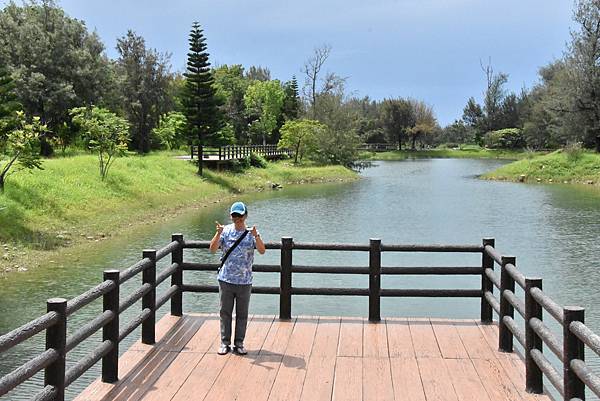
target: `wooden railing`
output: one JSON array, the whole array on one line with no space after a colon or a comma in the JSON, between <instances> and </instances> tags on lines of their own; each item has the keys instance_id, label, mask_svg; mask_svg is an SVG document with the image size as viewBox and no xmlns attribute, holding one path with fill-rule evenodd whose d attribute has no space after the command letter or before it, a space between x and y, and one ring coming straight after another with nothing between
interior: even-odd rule
<instances>
[{"instance_id":1,"label":"wooden railing","mask_svg":"<svg viewBox=\"0 0 600 401\"><path fill-rule=\"evenodd\" d=\"M289 236L278 242L267 242L267 250L280 249L280 263L276 265L253 265L253 272L280 272L280 285L276 287L252 286L252 293L279 295L279 318L290 319L292 315L292 295L369 296L369 321L380 321L380 297L463 297L480 298L480 320L485 323L492 323L494 310L498 315L499 329L499 350L512 353L514 338L525 348L526 390L533 393L543 393L544 376L566 400L584 400L586 387L600 397L600 380L585 363L584 352L585 345L600 356L600 338L584 324L584 310L577 307L560 307L543 292L541 279L525 277L516 267L516 258L502 255L494 248L494 239L486 238L481 245L388 245L375 238L368 244L334 244L294 242ZM182 316L182 296L184 292L219 292L216 285L183 284L183 271L217 271L218 264L184 262L183 249L207 249L210 241L184 241L182 234L173 234L171 243L159 250L144 250L141 260L123 271L106 270L103 283L68 301L58 298L48 300L46 314L0 337L0 354L42 332L46 334L46 350L0 379L0 397L44 369L44 389L31 399L63 401L65 389L96 363L102 360L102 380L109 383L118 380L118 359L119 343L141 325L143 344L155 343L155 312L170 300L171 315ZM404 267L381 265L382 252L474 253L483 255L481 265L473 266ZM475 275L480 277L481 289L411 289L381 288L381 275ZM293 263L295 250L369 252L369 266L307 266ZM369 275L369 288L310 288L293 286L293 275L306 273L349 274ZM100 297L103 297L103 312L67 337L67 318ZM67 370L65 360L67 353L102 328L102 341L89 355ZM564 327L561 342L541 320L544 309ZM120 286L141 273L143 285L125 298L120 295ZM120 314L142 299L141 313L127 323L119 321ZM543 354L544 343L562 362L562 375ZM170 277L170 287L157 299L156 288ZM156 262L171 254L171 264L159 272ZM520 301L515 294L515 284L524 289L525 299ZM519 327L514 318L514 310L524 317L524 328ZM494 296L494 288L500 289L500 298ZM495 264L500 265L500 277L495 270Z\"/></svg>"},{"instance_id":2,"label":"wooden railing","mask_svg":"<svg viewBox=\"0 0 600 401\"><path fill-rule=\"evenodd\" d=\"M203 158L206 159L217 156L219 160L234 160L243 158L255 154L268 158L282 157L280 156L285 155L291 156L291 152L287 149L281 149L274 145L231 145L216 147L208 147L204 146L202 149ZM191 145L191 158L198 157L199 151L199 145Z\"/></svg>"},{"instance_id":3,"label":"wooden railing","mask_svg":"<svg viewBox=\"0 0 600 401\"><path fill-rule=\"evenodd\" d=\"M543 380L545 376L555 389L562 395L564 400L585 400L585 388L589 388L596 396L600 397L600 378L585 364L585 346L600 357L600 337L584 324L584 308L572 306L561 307L542 291L542 279L535 277L525 277L516 267L516 258L498 254L492 241L484 246L485 285L484 296L488 303L498 315L499 325L499 350L512 353L514 337L522 345L525 351L526 377L526 389L533 393L541 393L543 389ZM561 339L557 337L543 321L543 310L553 317L562 327ZM543 353L542 345L550 349L563 364L558 370ZM515 309L523 318L525 328L521 329L514 320ZM515 294L515 283L524 291L524 302L517 298ZM500 278L494 271L494 263L500 266ZM494 286L500 291L500 299L496 298L493 293Z\"/></svg>"},{"instance_id":4,"label":"wooden railing","mask_svg":"<svg viewBox=\"0 0 600 401\"><path fill-rule=\"evenodd\" d=\"M482 266L462 267L381 267L381 253L385 251L392 252L456 252L481 253L483 248L477 245L469 246L454 246L432 245L423 246L407 245L382 245L380 240L376 239L371 240L369 245L349 244L294 243L290 237L283 237L280 243L266 243L267 249L281 249L281 260L279 265L253 265L253 272L280 272L280 287L268 287L252 286L252 293L280 295L280 319L291 319L291 295L369 296L369 321L380 321L380 297L481 297L482 291L471 289L381 289L381 274L405 275L422 274L459 275L482 275L483 271ZM369 252L369 266L364 267L350 266L309 266L293 264L293 250L348 251L358 251ZM358 274L369 275L369 288L310 288L293 286L293 273L313 273ZM183 262L182 270L216 271L219 265ZM183 291L190 292L218 292L218 285L198 285L184 284ZM208 249L209 241L186 241L184 247Z\"/></svg>"},{"instance_id":5,"label":"wooden railing","mask_svg":"<svg viewBox=\"0 0 600 401\"><path fill-rule=\"evenodd\" d=\"M145 250L141 260L123 271L111 270L104 271L104 281L82 294L68 301L62 298L55 298L47 300L47 313L0 337L0 354L36 335L45 331L46 337L45 351L0 379L0 396L4 395L39 372L44 370L44 389L31 398L37 400L64 400L65 389L96 363L102 359L102 379L105 383L118 381L118 361L119 343L141 325L142 329L142 342L146 344L155 344L155 312L171 299L171 315L182 316L182 279L181 266L183 255L183 236L177 234L172 237L172 242L160 250ZM71 336L67 337L67 318L101 297L103 298L103 313L76 330ZM68 370L66 368L66 355L82 342L100 330L102 328L102 341L91 353ZM122 299L119 291L122 284L142 273L142 285L130 295ZM130 322L122 325L119 318L121 314L141 299L142 303L141 313ZM169 289L159 298L156 297L156 287L170 277L171 281ZM172 259L171 265L158 273L156 263L170 254Z\"/></svg>"}]
</instances>

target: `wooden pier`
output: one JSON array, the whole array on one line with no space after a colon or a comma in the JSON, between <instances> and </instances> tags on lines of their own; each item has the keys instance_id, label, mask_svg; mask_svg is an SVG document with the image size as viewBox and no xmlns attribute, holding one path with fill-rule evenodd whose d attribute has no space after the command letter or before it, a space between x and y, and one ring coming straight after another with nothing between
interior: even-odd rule
<instances>
[{"instance_id":1,"label":"wooden pier","mask_svg":"<svg viewBox=\"0 0 600 401\"><path fill-rule=\"evenodd\" d=\"M386 318L375 324L361 318L343 317L300 317L285 321L278 320L275 316L254 316L249 320L246 343L249 353L245 356L215 354L219 344L219 317L214 315L187 315L181 318L166 315L158 324L156 346L137 343L120 359L121 380L113 384L96 381L78 397L75 401L128 401L147 400L164 401L215 400L290 401L298 400L431 401L551 400L547 396L527 393L524 388L525 376L524 364L516 354L497 352L497 325L484 325L474 320L417 319Z\"/></svg>"},{"instance_id":2,"label":"wooden pier","mask_svg":"<svg viewBox=\"0 0 600 401\"><path fill-rule=\"evenodd\" d=\"M80 395L77 401L114 400L365 400L478 401L549 400L545 387L550 384L563 401L585 401L587 391L600 397L600 379L585 362L586 351L600 355L600 337L586 326L583 308L557 305L542 289L542 279L525 276L517 269L516 257L502 255L494 248L495 240L486 237L480 245L418 245L384 244L378 239L371 239L368 244L303 243L284 236L280 242L266 242L266 249L280 251L279 265L254 265L252 271L278 273L281 279L278 287L253 286L252 293L279 295L278 316L252 316L245 344L249 351L247 356L215 354L219 343L219 317L212 315L183 314L183 293L219 291L215 283L184 283L184 271L216 271L219 264L184 261L184 250L207 249L210 241L185 240L181 234L173 234L171 242L161 249L143 251L141 260L124 270L105 270L103 282L70 300L56 298L48 300L46 314L0 336L0 354L41 333L45 334L45 350L0 379L0 398L43 370L44 387L30 398L37 401L65 401L65 389L97 363L101 362L102 376ZM479 320L399 319L381 317L380 297L473 297L480 305ZM368 296L368 317L303 317L292 315L292 296ZM458 253L479 254L482 260L474 266L381 266L383 252ZM473 275L480 288L382 288L382 275L419 275L425 281L429 275ZM368 266L309 266L298 263L296 250L360 252L368 254ZM312 288L293 285L296 274L368 274L368 288ZM72 315L102 297L102 313L79 327L67 329ZM75 363L66 364L66 354L100 330L103 337L87 355ZM119 359L119 344L141 326L141 339ZM141 280L140 287L122 295L122 284L136 277ZM138 316L123 322L122 312L137 304L141 308ZM156 312L170 302L170 313L155 324ZM544 319L553 318L563 330L555 334ZM514 352L516 340L524 351L523 360ZM170 263L159 268L158 261L170 256ZM524 320L515 320L517 312ZM547 358L550 351L557 358Z\"/></svg>"}]
</instances>

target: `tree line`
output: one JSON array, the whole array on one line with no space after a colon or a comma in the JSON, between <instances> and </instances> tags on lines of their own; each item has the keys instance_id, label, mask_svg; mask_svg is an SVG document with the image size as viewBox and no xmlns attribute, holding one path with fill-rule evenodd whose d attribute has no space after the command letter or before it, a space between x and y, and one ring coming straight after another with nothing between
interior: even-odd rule
<instances>
[{"instance_id":1,"label":"tree line","mask_svg":"<svg viewBox=\"0 0 600 401\"><path fill-rule=\"evenodd\" d=\"M154 149L177 149L194 144L209 146L229 144L278 144L296 149L295 161L310 158L319 162L348 164L356 158L358 144L387 129L396 139L398 129L391 127L408 108L413 131L403 130L415 140L435 124L432 108L420 101L398 99L380 102L350 97L346 92L346 78L328 71L325 65L332 51L328 45L317 47L300 70L302 83L294 76L285 81L272 78L268 68L260 66L225 65L211 66L206 38L199 24L191 26L186 72L172 72L169 54L149 47L143 37L131 30L116 40L117 59L107 58L104 45L96 33L88 31L83 21L70 17L52 0L31 0L20 5L10 1L0 12L0 156L0 188L9 170L21 162L22 166L39 167L38 159L72 148L87 149L99 153L101 176L105 177L114 158L128 151L144 154ZM31 132L15 137L26 122ZM379 108L386 112L379 124ZM27 146L18 145L25 140Z\"/></svg>"},{"instance_id":2,"label":"tree line","mask_svg":"<svg viewBox=\"0 0 600 401\"><path fill-rule=\"evenodd\" d=\"M508 74L494 71L491 62L481 65L486 84L481 105L472 96L464 108L462 117L443 129L439 142L462 143L476 143L487 146L513 148L552 149L572 145L594 148L600 152L600 2L593 0L577 0L574 4L573 15L574 27L571 31L570 39L562 57L539 68L539 82L529 89L525 88L519 93L507 92L504 87L508 80Z\"/></svg>"},{"instance_id":3,"label":"tree line","mask_svg":"<svg viewBox=\"0 0 600 401\"><path fill-rule=\"evenodd\" d=\"M348 164L357 158L357 145L363 142L386 142L413 149L444 144L473 143L492 147L531 148L553 148L573 143L600 147L600 67L597 62L600 55L600 4L591 0L577 0L574 10L575 27L564 57L540 68L540 83L517 94L505 91L508 75L494 70L490 62L481 65L486 84L481 105L473 97L468 100L461 117L444 128L439 126L433 108L422 100L400 97L379 100L349 95L346 89L347 78L326 69L332 49L329 45L317 46L299 70L300 74L283 81L272 78L268 68L260 66L225 65L211 66L206 38L199 24L191 26L186 72L172 72L169 54L149 47L143 37L130 30L116 41L117 59L108 59L103 43L95 32L89 32L83 22L69 16L52 0L32 0L20 5L10 1L0 12L0 189L9 170L21 161L23 166L36 167L40 156L49 156L73 147L95 151L110 163L100 170L104 178L112 159L128 151L146 153L154 149L177 149L194 144L209 146L228 144L277 144L295 149L295 162L307 158L320 162Z\"/></svg>"}]
</instances>

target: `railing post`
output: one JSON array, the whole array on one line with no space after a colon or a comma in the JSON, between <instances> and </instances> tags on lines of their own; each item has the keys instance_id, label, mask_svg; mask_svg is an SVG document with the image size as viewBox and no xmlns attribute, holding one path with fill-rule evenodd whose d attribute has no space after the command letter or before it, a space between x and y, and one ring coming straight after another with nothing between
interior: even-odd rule
<instances>
[{"instance_id":1,"label":"railing post","mask_svg":"<svg viewBox=\"0 0 600 401\"><path fill-rule=\"evenodd\" d=\"M152 288L142 299L142 310L149 309L151 312L147 319L142 324L142 344L155 344L155 318L156 296L156 250L143 250L143 258L149 258L152 264L143 271L143 284L150 284Z\"/></svg>"},{"instance_id":2,"label":"railing post","mask_svg":"<svg viewBox=\"0 0 600 401\"><path fill-rule=\"evenodd\" d=\"M487 246L495 247L495 238L484 238L482 242L483 247L482 256L482 274L481 285L482 293L480 315L480 322L488 324L493 322L493 311L492 307L488 302L485 297L486 292L489 292L493 294L494 286L492 282L488 277L485 272L487 268L494 270L494 259L486 253L485 248Z\"/></svg>"},{"instance_id":3,"label":"railing post","mask_svg":"<svg viewBox=\"0 0 600 401\"><path fill-rule=\"evenodd\" d=\"M571 332L570 325L572 322L577 321L584 323L584 308L573 306L567 306L563 308L563 350L564 358L563 367L564 389L564 400L578 399L585 400L585 385L571 368L570 364L573 359L585 360L584 351L584 344L578 337Z\"/></svg>"},{"instance_id":4,"label":"railing post","mask_svg":"<svg viewBox=\"0 0 600 401\"><path fill-rule=\"evenodd\" d=\"M113 282L115 287L103 296L103 310L113 312L113 319L102 328L102 338L103 342L108 340L112 342L113 346L109 353L102 358L102 382L111 383L118 381L118 366L119 344L119 295L120 291L119 284L119 278L120 274L119 270L105 270L103 276L104 281L108 280Z\"/></svg>"},{"instance_id":5,"label":"railing post","mask_svg":"<svg viewBox=\"0 0 600 401\"><path fill-rule=\"evenodd\" d=\"M65 397L65 381L66 351L67 319L66 311L67 305L67 300L62 298L52 298L47 301L47 312L57 312L59 318L58 322L46 330L46 349L53 349L57 352L59 356L57 360L46 368L44 374L44 386L52 385L57 389L55 401L64 401Z\"/></svg>"},{"instance_id":6,"label":"railing post","mask_svg":"<svg viewBox=\"0 0 600 401\"><path fill-rule=\"evenodd\" d=\"M501 278L500 301L499 332L499 351L504 352L513 352L513 335L509 328L504 323L504 317L507 316L514 318L514 308L504 296L504 292L508 290L514 293L515 289L515 283L513 279L506 269L506 265L509 264L516 266L516 258L512 256L502 256L501 262Z\"/></svg>"},{"instance_id":7,"label":"railing post","mask_svg":"<svg viewBox=\"0 0 600 401\"><path fill-rule=\"evenodd\" d=\"M280 287L280 319L291 319L291 299L292 277L292 253L293 241L292 237L282 237L281 242L281 264Z\"/></svg>"},{"instance_id":8,"label":"railing post","mask_svg":"<svg viewBox=\"0 0 600 401\"><path fill-rule=\"evenodd\" d=\"M222 160L222 148L220 145L218 149L219 160Z\"/></svg>"},{"instance_id":9,"label":"railing post","mask_svg":"<svg viewBox=\"0 0 600 401\"><path fill-rule=\"evenodd\" d=\"M171 297L171 315L176 316L182 316L183 293L181 289L183 284L183 273L182 269L183 257L183 246L184 240L182 234L172 234L172 241L176 241L179 243L179 247L171 253L172 263L173 264L177 263L178 267L171 277L171 286L177 286L177 292Z\"/></svg>"},{"instance_id":10,"label":"railing post","mask_svg":"<svg viewBox=\"0 0 600 401\"><path fill-rule=\"evenodd\" d=\"M370 239L369 266L369 321L373 322L377 322L381 320L380 315L380 301L381 279L381 239Z\"/></svg>"},{"instance_id":11,"label":"railing post","mask_svg":"<svg viewBox=\"0 0 600 401\"><path fill-rule=\"evenodd\" d=\"M526 381L526 391L532 393L539 394L543 393L543 373L531 356L531 351L536 349L542 352L542 340L535 332L530 325L530 319L535 318L542 320L543 316L543 312L542 308L533 297L531 294L531 288L537 288L542 289L542 278L525 278L525 342L526 340L525 353Z\"/></svg>"}]
</instances>

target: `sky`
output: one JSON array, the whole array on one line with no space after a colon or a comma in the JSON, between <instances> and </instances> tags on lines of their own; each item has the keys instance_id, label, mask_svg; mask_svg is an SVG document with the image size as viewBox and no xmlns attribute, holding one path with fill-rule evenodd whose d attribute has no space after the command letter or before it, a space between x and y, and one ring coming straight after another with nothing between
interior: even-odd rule
<instances>
[{"instance_id":1,"label":"sky","mask_svg":"<svg viewBox=\"0 0 600 401\"><path fill-rule=\"evenodd\" d=\"M378 99L397 97L413 97L432 105L440 124L444 126L461 117L463 107L471 95L481 101L486 79L480 64L491 61L494 71L507 73L510 77L506 89L517 92L538 82L538 68L562 57L569 40L572 23L572 1L568 0L317 0L288 1L284 0L169 0L58 0L58 4L72 17L82 20L101 37L111 58L117 58L116 39L126 34L129 29L144 37L148 47L171 54L172 71L184 71L189 30L194 21L199 22L204 30L212 65L241 64L246 67L257 65L269 68L272 78L287 81L295 74L301 86L304 81L301 69L316 47L327 44L333 49L324 70L347 78L347 92L354 96Z\"/></svg>"}]
</instances>

